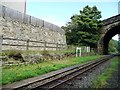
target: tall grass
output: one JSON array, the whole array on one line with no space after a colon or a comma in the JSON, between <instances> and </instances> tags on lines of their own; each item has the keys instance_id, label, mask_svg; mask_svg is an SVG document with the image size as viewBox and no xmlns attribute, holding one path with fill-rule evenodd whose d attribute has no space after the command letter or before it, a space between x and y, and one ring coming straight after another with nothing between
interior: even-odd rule
<instances>
[{"instance_id":1,"label":"tall grass","mask_svg":"<svg viewBox=\"0 0 120 90\"><path fill-rule=\"evenodd\" d=\"M94 80L93 83L93 87L96 88L105 88L109 85L108 81L112 76L115 71L116 71L118 64L118 58L114 58L113 57L112 62L108 69Z\"/></svg>"},{"instance_id":2,"label":"tall grass","mask_svg":"<svg viewBox=\"0 0 120 90\"><path fill-rule=\"evenodd\" d=\"M2 83L3 85L11 83L17 81L28 78L41 75L49 72L57 70L63 68L77 64L79 64L94 60L101 57L102 56L95 55L97 56L90 56L82 57L78 57L66 58L63 60L59 60L47 61L37 64L20 65L18 66L7 66L3 67L2 72Z\"/></svg>"}]
</instances>

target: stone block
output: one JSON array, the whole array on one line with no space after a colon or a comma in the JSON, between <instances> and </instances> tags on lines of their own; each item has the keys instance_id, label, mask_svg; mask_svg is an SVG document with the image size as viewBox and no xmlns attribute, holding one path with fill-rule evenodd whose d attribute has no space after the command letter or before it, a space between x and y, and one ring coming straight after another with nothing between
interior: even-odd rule
<instances>
[{"instance_id":1,"label":"stone block","mask_svg":"<svg viewBox=\"0 0 120 90\"><path fill-rule=\"evenodd\" d=\"M26 14L24 14L23 19L23 23L30 24L31 18L32 17Z\"/></svg>"},{"instance_id":2,"label":"stone block","mask_svg":"<svg viewBox=\"0 0 120 90\"><path fill-rule=\"evenodd\" d=\"M12 37L13 39L17 38L18 39L26 40L27 39L35 41L44 41L51 43L55 43L59 41L59 40L66 41L64 40L63 40L65 35L61 33L64 33L64 30L63 30L59 27L56 25L50 23L46 21L33 17L17 11L6 7L1 5L0 8L0 16L2 16L1 19L2 19L1 24L2 28L1 26L3 32L3 36L8 38ZM14 40L3 40L3 43L6 44L13 44L13 46L11 45L10 47L9 45L7 46L3 45L2 47L3 50L12 49L26 50L26 42L22 41ZM36 50L40 49L40 50L42 49L43 51L44 47L44 43L34 42L29 42L29 45L34 46L36 47L29 47L30 50ZM51 49L55 49L56 51L54 44L53 45L49 44L49 48L46 48L50 50ZM60 43L62 43L61 41ZM42 27L39 27L40 26ZM17 45L19 46L16 46ZM24 46L21 46L22 45Z\"/></svg>"},{"instance_id":3,"label":"stone block","mask_svg":"<svg viewBox=\"0 0 120 90\"><path fill-rule=\"evenodd\" d=\"M19 22L23 22L24 14L20 12L19 11L17 15L17 19Z\"/></svg>"},{"instance_id":4,"label":"stone block","mask_svg":"<svg viewBox=\"0 0 120 90\"><path fill-rule=\"evenodd\" d=\"M44 21L44 27L47 28L52 29L52 24L46 21Z\"/></svg>"},{"instance_id":5,"label":"stone block","mask_svg":"<svg viewBox=\"0 0 120 90\"><path fill-rule=\"evenodd\" d=\"M18 21L18 11L12 10L14 11L10 10L12 11L11 15L11 19L17 21Z\"/></svg>"},{"instance_id":6,"label":"stone block","mask_svg":"<svg viewBox=\"0 0 120 90\"><path fill-rule=\"evenodd\" d=\"M13 17L14 11L12 9L5 7L5 13L4 11L5 15L5 18L9 18L13 19Z\"/></svg>"},{"instance_id":7,"label":"stone block","mask_svg":"<svg viewBox=\"0 0 120 90\"><path fill-rule=\"evenodd\" d=\"M44 23L44 21L40 19L36 19L36 26L40 26L43 27Z\"/></svg>"},{"instance_id":8,"label":"stone block","mask_svg":"<svg viewBox=\"0 0 120 90\"><path fill-rule=\"evenodd\" d=\"M32 16L31 19L31 24L35 26L37 25L37 18L36 18Z\"/></svg>"},{"instance_id":9,"label":"stone block","mask_svg":"<svg viewBox=\"0 0 120 90\"><path fill-rule=\"evenodd\" d=\"M2 6L1 4L1 15L4 19L5 15L5 6Z\"/></svg>"},{"instance_id":10,"label":"stone block","mask_svg":"<svg viewBox=\"0 0 120 90\"><path fill-rule=\"evenodd\" d=\"M2 7L4 6L0 5L0 17L2 17L2 12L3 14L2 10Z\"/></svg>"},{"instance_id":11,"label":"stone block","mask_svg":"<svg viewBox=\"0 0 120 90\"><path fill-rule=\"evenodd\" d=\"M3 36L0 35L0 52L2 52L2 46L3 40Z\"/></svg>"}]
</instances>

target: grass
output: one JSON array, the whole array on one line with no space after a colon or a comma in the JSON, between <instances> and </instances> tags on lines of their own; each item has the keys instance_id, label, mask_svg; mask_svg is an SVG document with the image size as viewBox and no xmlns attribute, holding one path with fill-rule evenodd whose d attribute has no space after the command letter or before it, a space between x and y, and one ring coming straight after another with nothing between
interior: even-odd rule
<instances>
[{"instance_id":1,"label":"grass","mask_svg":"<svg viewBox=\"0 0 120 90\"><path fill-rule=\"evenodd\" d=\"M0 85L2 85L2 67L0 65Z\"/></svg>"},{"instance_id":2,"label":"grass","mask_svg":"<svg viewBox=\"0 0 120 90\"><path fill-rule=\"evenodd\" d=\"M56 53L60 54L71 53L75 53L75 50L71 49L72 50L54 50L56 51L51 50L43 51L45 50L38 51L40 50L36 51L38 50L33 51L35 50L25 50L27 51L21 50L4 50L1 54L0 52L0 56L4 56L13 55L17 53L26 54L42 54L46 53L44 54L49 53ZM59 51L59 52L58 53L58 51Z\"/></svg>"},{"instance_id":3,"label":"grass","mask_svg":"<svg viewBox=\"0 0 120 90\"><path fill-rule=\"evenodd\" d=\"M107 81L111 78L113 74L116 70L118 65L118 58L116 57L112 59L112 63L111 64L106 71L96 78L93 82L93 88L106 88L107 84L108 86L109 84Z\"/></svg>"},{"instance_id":4,"label":"grass","mask_svg":"<svg viewBox=\"0 0 120 90\"><path fill-rule=\"evenodd\" d=\"M12 83L16 81L22 80L28 78L37 76L47 73L51 71L53 71L63 68L77 64L84 63L88 61L91 61L101 57L100 55L95 55L97 56L90 56L82 57L78 57L66 58L63 60L59 60L47 61L37 64L19 65L21 66L7 66L3 67L2 72L2 83L3 85Z\"/></svg>"},{"instance_id":5,"label":"grass","mask_svg":"<svg viewBox=\"0 0 120 90\"><path fill-rule=\"evenodd\" d=\"M77 48L74 46L68 46L68 49L57 50L53 51L55 50L46 50L48 51L40 50L42 51L38 50L39 51L35 50L3 50L1 54L0 52L0 56L6 56L13 55L17 53L26 54L39 54L50 53L48 54L53 53L63 54L68 53L74 53L77 51L75 49ZM86 53L89 54L85 49L84 51L85 46L80 46L82 49L82 54ZM93 50L90 52L90 55L92 51L93 54Z\"/></svg>"}]
</instances>

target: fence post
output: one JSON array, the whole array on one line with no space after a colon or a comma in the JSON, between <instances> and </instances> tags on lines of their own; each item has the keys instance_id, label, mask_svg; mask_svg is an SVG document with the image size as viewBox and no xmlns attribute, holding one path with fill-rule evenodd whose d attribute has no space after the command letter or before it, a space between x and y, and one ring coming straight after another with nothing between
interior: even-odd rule
<instances>
[{"instance_id":1,"label":"fence post","mask_svg":"<svg viewBox=\"0 0 120 90\"><path fill-rule=\"evenodd\" d=\"M61 47L61 51L62 50L64 46L62 43L60 49Z\"/></svg>"},{"instance_id":2,"label":"fence post","mask_svg":"<svg viewBox=\"0 0 120 90\"><path fill-rule=\"evenodd\" d=\"M56 43L56 50L58 50L58 43Z\"/></svg>"},{"instance_id":3,"label":"fence post","mask_svg":"<svg viewBox=\"0 0 120 90\"><path fill-rule=\"evenodd\" d=\"M26 50L29 50L29 38L26 43Z\"/></svg>"},{"instance_id":4,"label":"fence post","mask_svg":"<svg viewBox=\"0 0 120 90\"><path fill-rule=\"evenodd\" d=\"M81 47L77 47L76 50L76 57L82 56L81 55Z\"/></svg>"},{"instance_id":5,"label":"fence post","mask_svg":"<svg viewBox=\"0 0 120 90\"><path fill-rule=\"evenodd\" d=\"M90 52L90 47L87 46L87 52Z\"/></svg>"},{"instance_id":6,"label":"fence post","mask_svg":"<svg viewBox=\"0 0 120 90\"><path fill-rule=\"evenodd\" d=\"M66 49L66 48L65 44L62 44L62 49Z\"/></svg>"},{"instance_id":7,"label":"fence post","mask_svg":"<svg viewBox=\"0 0 120 90\"><path fill-rule=\"evenodd\" d=\"M45 40L44 45L44 50L46 50L47 42Z\"/></svg>"},{"instance_id":8,"label":"fence post","mask_svg":"<svg viewBox=\"0 0 120 90\"><path fill-rule=\"evenodd\" d=\"M2 7L2 17L5 18L5 8L7 7L3 6Z\"/></svg>"},{"instance_id":9,"label":"fence post","mask_svg":"<svg viewBox=\"0 0 120 90\"><path fill-rule=\"evenodd\" d=\"M0 54L2 51L2 46L3 40L3 36L1 34L0 39Z\"/></svg>"}]
</instances>

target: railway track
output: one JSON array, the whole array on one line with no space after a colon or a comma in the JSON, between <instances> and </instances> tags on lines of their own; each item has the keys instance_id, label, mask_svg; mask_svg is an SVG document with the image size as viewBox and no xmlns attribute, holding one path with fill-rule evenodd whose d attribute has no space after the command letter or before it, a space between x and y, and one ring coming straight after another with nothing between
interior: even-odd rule
<instances>
[{"instance_id":1,"label":"railway track","mask_svg":"<svg viewBox=\"0 0 120 90\"><path fill-rule=\"evenodd\" d=\"M44 77L39 79L38 77L38 79L34 81L30 81L27 83L22 82L25 84L23 84L21 83L21 85L19 85L20 83L16 84L14 84L3 86L3 90L7 89L5 88L10 88L12 90L30 90L28 89L33 90L39 89L42 90L49 90L53 89L66 82L78 76L83 74L88 71L93 69L99 65L105 62L115 56L113 55L108 55L104 57L94 61L89 62L85 64L80 65L76 65L68 69L62 70L64 71L58 72L56 73L51 75L44 78Z\"/></svg>"}]
</instances>

